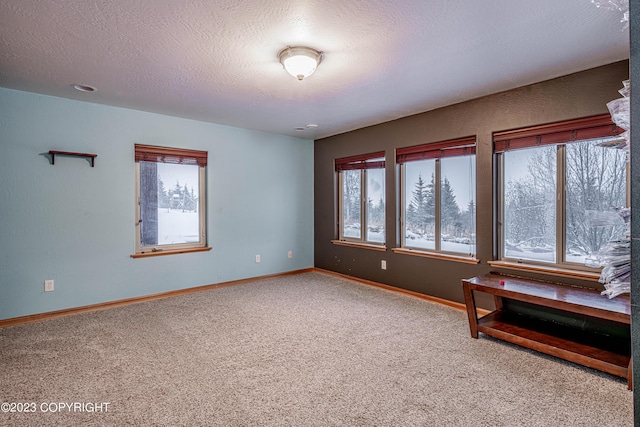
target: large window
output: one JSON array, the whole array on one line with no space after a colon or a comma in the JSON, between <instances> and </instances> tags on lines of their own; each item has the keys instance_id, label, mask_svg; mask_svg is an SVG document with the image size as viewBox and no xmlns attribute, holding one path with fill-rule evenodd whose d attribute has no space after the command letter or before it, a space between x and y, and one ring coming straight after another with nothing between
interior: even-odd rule
<instances>
[{"instance_id":1,"label":"large window","mask_svg":"<svg viewBox=\"0 0 640 427\"><path fill-rule=\"evenodd\" d=\"M385 170L384 151L334 160L339 179L339 240L384 245L385 241Z\"/></svg>"},{"instance_id":2,"label":"large window","mask_svg":"<svg viewBox=\"0 0 640 427\"><path fill-rule=\"evenodd\" d=\"M202 248L206 246L205 184L206 178L207 152L199 151L140 145L135 145L136 199L136 254Z\"/></svg>"},{"instance_id":3,"label":"large window","mask_svg":"<svg viewBox=\"0 0 640 427\"><path fill-rule=\"evenodd\" d=\"M401 172L402 244L404 248L475 256L475 205L475 137L465 138L398 149L395 154Z\"/></svg>"},{"instance_id":4,"label":"large window","mask_svg":"<svg viewBox=\"0 0 640 427\"><path fill-rule=\"evenodd\" d=\"M616 141L621 130L612 124L608 115L494 134L494 150L497 154L499 169L500 204L498 225L501 259L521 262L540 263L577 268L584 263L587 256L596 252L611 240L622 237L624 232L624 221L615 221L615 210L626 206L627 170L625 153L621 150L606 147Z\"/></svg>"}]
</instances>

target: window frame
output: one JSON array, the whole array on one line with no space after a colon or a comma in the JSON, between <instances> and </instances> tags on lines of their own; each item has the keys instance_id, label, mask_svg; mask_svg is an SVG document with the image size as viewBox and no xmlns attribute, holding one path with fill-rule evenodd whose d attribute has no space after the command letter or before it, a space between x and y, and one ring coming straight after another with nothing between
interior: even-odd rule
<instances>
[{"instance_id":1,"label":"window frame","mask_svg":"<svg viewBox=\"0 0 640 427\"><path fill-rule=\"evenodd\" d=\"M337 196L337 219L336 224L337 228L338 242L349 243L383 248L386 247L387 228L386 225L386 181L385 158L385 150L371 153L334 159L334 169L338 176L337 183L338 187ZM385 188L384 192L385 208L385 214L384 241L380 242L367 240L368 220L367 202L368 198L368 182L367 171L370 169L381 169L385 175ZM344 171L360 170L360 237L357 238L344 235L343 219L344 209L343 205L344 195Z\"/></svg>"},{"instance_id":2,"label":"window frame","mask_svg":"<svg viewBox=\"0 0 640 427\"><path fill-rule=\"evenodd\" d=\"M567 256L566 190L566 150L567 144L619 136L625 131L613 123L609 114L602 114L593 116L501 132L494 132L493 137L493 150L496 167L496 198L495 203L496 209L495 238L496 256L497 262L531 265L554 269L596 272L600 270L586 266L582 263L566 261ZM555 236L555 262L507 257L505 253L504 241L505 203L505 178L504 153L509 151L543 146L556 146L556 179ZM626 170L626 206L629 207L629 196L630 182L629 165L627 161Z\"/></svg>"},{"instance_id":3,"label":"window frame","mask_svg":"<svg viewBox=\"0 0 640 427\"><path fill-rule=\"evenodd\" d=\"M473 177L474 196L477 195L477 164L476 152L477 140L476 136L469 136L460 138L400 148L396 149L396 163L399 167L400 181L400 213L399 218L400 240L400 251L413 251L428 254L441 255L475 260L477 249L477 240L473 245L473 253L466 253L442 250L442 232L441 228L442 216L441 211L442 193L442 186L441 159L455 157L474 156L475 168L476 173ZM434 179L435 187L434 202L435 206L434 231L434 249L412 246L407 244L405 228L406 222L406 184L406 163L414 161L430 160L434 159ZM477 230L477 216L474 212L474 230ZM475 200L476 208L477 213L477 200Z\"/></svg>"},{"instance_id":4,"label":"window frame","mask_svg":"<svg viewBox=\"0 0 640 427\"><path fill-rule=\"evenodd\" d=\"M132 257L137 257L153 255L162 255L195 251L210 250L207 246L207 238L206 213L207 209L206 174L208 151L205 151L135 144L134 148L135 170L135 253ZM141 233L142 229L141 204L141 182L140 161L171 164L194 165L199 166L198 175L198 190L199 240L195 242L147 246L143 246Z\"/></svg>"}]
</instances>

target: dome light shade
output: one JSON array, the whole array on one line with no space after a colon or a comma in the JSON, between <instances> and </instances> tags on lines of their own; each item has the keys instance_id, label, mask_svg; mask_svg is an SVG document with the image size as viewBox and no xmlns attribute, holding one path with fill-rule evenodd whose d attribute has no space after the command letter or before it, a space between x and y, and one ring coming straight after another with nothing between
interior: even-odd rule
<instances>
[{"instance_id":1,"label":"dome light shade","mask_svg":"<svg viewBox=\"0 0 640 427\"><path fill-rule=\"evenodd\" d=\"M308 47L296 46L283 49L278 55L280 62L288 73L295 77L300 81L312 74L316 69L318 65L322 60L323 56L322 52L316 50Z\"/></svg>"}]
</instances>

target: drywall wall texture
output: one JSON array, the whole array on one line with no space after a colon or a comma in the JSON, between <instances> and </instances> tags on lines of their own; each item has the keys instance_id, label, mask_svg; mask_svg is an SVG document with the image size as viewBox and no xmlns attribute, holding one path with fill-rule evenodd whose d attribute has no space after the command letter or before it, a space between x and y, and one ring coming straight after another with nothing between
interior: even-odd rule
<instances>
[{"instance_id":1,"label":"drywall wall texture","mask_svg":"<svg viewBox=\"0 0 640 427\"><path fill-rule=\"evenodd\" d=\"M266 133L0 88L0 312L0 319L4 319L180 289L313 267L313 141ZM206 252L133 259L129 256L135 251L135 209L134 146L138 143L208 151L207 187L208 243L214 249ZM57 157L53 166L44 154L51 150L97 153L94 169L84 158ZM45 279L55 279L55 291L44 293ZM254 262L256 254L261 254L261 263Z\"/></svg>"},{"instance_id":2,"label":"drywall wall texture","mask_svg":"<svg viewBox=\"0 0 640 427\"><path fill-rule=\"evenodd\" d=\"M629 76L628 60L593 69L385 123L316 141L314 161L315 165L314 191L315 203L315 267L330 270L459 302L463 301L461 279L486 273L491 269L487 262L493 260L494 230L493 206L494 201L492 133L506 130L607 113L606 103L620 97L618 90ZM399 185L398 172L395 163L395 149L403 147L463 137L473 135L477 138L476 160L477 164L476 190L477 204L477 258L481 261L477 265L414 256L392 252L390 248L399 247L399 209L396 202ZM386 152L386 242L387 250L383 252L332 244L331 240L337 238L336 215L337 192L334 159L343 157L381 151ZM479 305L489 309L492 304L488 298L478 300ZM381 260L386 260L387 270L381 270ZM558 278L528 275L553 281ZM584 285L598 286L593 281Z\"/></svg>"}]
</instances>

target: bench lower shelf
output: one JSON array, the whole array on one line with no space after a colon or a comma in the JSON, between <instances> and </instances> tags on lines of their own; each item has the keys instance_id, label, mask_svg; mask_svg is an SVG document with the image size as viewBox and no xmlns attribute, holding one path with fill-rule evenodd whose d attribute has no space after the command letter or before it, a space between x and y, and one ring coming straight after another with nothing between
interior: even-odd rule
<instances>
[{"instance_id":1,"label":"bench lower shelf","mask_svg":"<svg viewBox=\"0 0 640 427\"><path fill-rule=\"evenodd\" d=\"M496 310L478 320L478 331L490 336L547 354L628 379L630 359L631 361L628 338L614 338L607 336L599 336L595 333L584 331L580 331L550 322L545 322L522 315L501 310ZM599 343L597 348L589 343Z\"/></svg>"},{"instance_id":2,"label":"bench lower shelf","mask_svg":"<svg viewBox=\"0 0 640 427\"><path fill-rule=\"evenodd\" d=\"M630 322L630 298L624 295L612 300L603 297L597 290L574 287L493 273L463 280L462 284L471 335L475 339L480 333L627 379L629 388L632 389L632 380ZM493 295L496 310L479 318L475 301L475 291Z\"/></svg>"}]
</instances>

